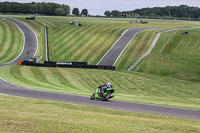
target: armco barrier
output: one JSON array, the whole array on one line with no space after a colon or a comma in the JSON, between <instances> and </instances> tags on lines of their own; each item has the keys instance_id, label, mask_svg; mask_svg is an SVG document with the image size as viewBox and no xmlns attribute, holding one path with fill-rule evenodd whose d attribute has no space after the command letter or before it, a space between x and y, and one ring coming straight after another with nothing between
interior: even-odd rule
<instances>
[{"instance_id":1,"label":"armco barrier","mask_svg":"<svg viewBox=\"0 0 200 133\"><path fill-rule=\"evenodd\" d=\"M46 61L49 61L49 50L48 37L48 28L49 27L45 26L45 39L46 53Z\"/></svg>"},{"instance_id":2,"label":"armco barrier","mask_svg":"<svg viewBox=\"0 0 200 133\"><path fill-rule=\"evenodd\" d=\"M86 62L53 62L56 63L58 65L88 65L88 63Z\"/></svg>"},{"instance_id":3,"label":"armco barrier","mask_svg":"<svg viewBox=\"0 0 200 133\"><path fill-rule=\"evenodd\" d=\"M20 64L30 66L45 67L56 67L71 68L79 68L94 69L98 69L111 70L115 70L115 67L113 66L96 65L88 65L87 62L49 62L45 61L44 64L31 62L32 61L24 61Z\"/></svg>"}]
</instances>

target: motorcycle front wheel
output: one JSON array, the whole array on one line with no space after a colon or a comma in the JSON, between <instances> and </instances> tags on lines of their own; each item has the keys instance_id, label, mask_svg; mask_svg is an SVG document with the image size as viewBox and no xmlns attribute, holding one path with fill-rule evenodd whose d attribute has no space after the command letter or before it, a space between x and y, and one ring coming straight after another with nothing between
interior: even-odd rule
<instances>
[{"instance_id":1,"label":"motorcycle front wheel","mask_svg":"<svg viewBox=\"0 0 200 133\"><path fill-rule=\"evenodd\" d=\"M95 98L95 94L94 92L90 98L90 100L94 100Z\"/></svg>"}]
</instances>

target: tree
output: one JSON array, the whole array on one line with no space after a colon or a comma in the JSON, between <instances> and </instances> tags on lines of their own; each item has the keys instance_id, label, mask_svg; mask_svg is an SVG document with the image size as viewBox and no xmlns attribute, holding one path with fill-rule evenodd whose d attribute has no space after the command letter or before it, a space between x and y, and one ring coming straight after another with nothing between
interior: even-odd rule
<instances>
[{"instance_id":1,"label":"tree","mask_svg":"<svg viewBox=\"0 0 200 133\"><path fill-rule=\"evenodd\" d=\"M112 12L111 10L111 15L114 17L118 17L119 15L119 11L115 10L113 10Z\"/></svg>"},{"instance_id":2,"label":"tree","mask_svg":"<svg viewBox=\"0 0 200 133\"><path fill-rule=\"evenodd\" d=\"M88 10L87 9L83 9L81 13L81 15L87 17L88 15Z\"/></svg>"},{"instance_id":3,"label":"tree","mask_svg":"<svg viewBox=\"0 0 200 133\"><path fill-rule=\"evenodd\" d=\"M74 14L76 16L80 15L78 14L80 13L78 8L74 8L72 12L72 14Z\"/></svg>"},{"instance_id":4,"label":"tree","mask_svg":"<svg viewBox=\"0 0 200 133\"><path fill-rule=\"evenodd\" d=\"M110 17L111 16L111 12L109 11L105 11L104 14L106 17Z\"/></svg>"},{"instance_id":5,"label":"tree","mask_svg":"<svg viewBox=\"0 0 200 133\"><path fill-rule=\"evenodd\" d=\"M34 2L30 3L24 3L8 2L0 2L0 12L3 13L25 13L30 14L34 13L49 15L66 15L70 13L70 7L67 5L62 5L54 3L43 3L45 2L39 3ZM64 8L64 13L63 11Z\"/></svg>"},{"instance_id":6,"label":"tree","mask_svg":"<svg viewBox=\"0 0 200 133\"><path fill-rule=\"evenodd\" d=\"M58 8L55 10L55 14L58 16L62 16L66 15L65 12L66 11L62 8Z\"/></svg>"},{"instance_id":7,"label":"tree","mask_svg":"<svg viewBox=\"0 0 200 133\"><path fill-rule=\"evenodd\" d=\"M66 15L70 14L70 7L68 5L64 5L63 3L62 8L63 8L65 12L65 16Z\"/></svg>"},{"instance_id":8,"label":"tree","mask_svg":"<svg viewBox=\"0 0 200 133\"><path fill-rule=\"evenodd\" d=\"M161 17L170 18L168 17L175 18L190 18L188 17L195 18L199 18L200 14L199 9L200 11L200 8L196 7L190 7L186 5L182 5L178 6L171 6L161 7L147 8L137 9L133 11L128 11L129 13L131 12L135 14L140 14L142 16L157 17Z\"/></svg>"}]
</instances>

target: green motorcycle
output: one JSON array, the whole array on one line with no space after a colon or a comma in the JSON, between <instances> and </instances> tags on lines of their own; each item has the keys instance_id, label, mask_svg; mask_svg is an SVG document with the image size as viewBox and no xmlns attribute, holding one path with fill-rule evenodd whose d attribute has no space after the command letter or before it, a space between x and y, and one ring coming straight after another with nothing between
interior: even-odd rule
<instances>
[{"instance_id":1,"label":"green motorcycle","mask_svg":"<svg viewBox=\"0 0 200 133\"><path fill-rule=\"evenodd\" d=\"M106 101L114 97L115 96L111 95L112 94L116 91L112 88L105 88L104 91L103 95L100 91L100 88L97 88L95 92L95 94L94 92L90 98L90 100L93 100L98 99L104 101Z\"/></svg>"}]
</instances>

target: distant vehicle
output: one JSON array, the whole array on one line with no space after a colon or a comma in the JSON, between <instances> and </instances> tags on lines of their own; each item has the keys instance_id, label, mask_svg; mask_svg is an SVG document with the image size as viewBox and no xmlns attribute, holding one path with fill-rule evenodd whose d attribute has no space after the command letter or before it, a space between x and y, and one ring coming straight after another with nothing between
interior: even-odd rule
<instances>
[{"instance_id":1,"label":"distant vehicle","mask_svg":"<svg viewBox=\"0 0 200 133\"><path fill-rule=\"evenodd\" d=\"M143 24L147 24L149 22L140 20L140 23Z\"/></svg>"},{"instance_id":2,"label":"distant vehicle","mask_svg":"<svg viewBox=\"0 0 200 133\"><path fill-rule=\"evenodd\" d=\"M182 32L182 35L188 34L190 32Z\"/></svg>"},{"instance_id":3,"label":"distant vehicle","mask_svg":"<svg viewBox=\"0 0 200 133\"><path fill-rule=\"evenodd\" d=\"M35 20L35 16L30 16L32 17L27 17L24 19L29 20Z\"/></svg>"}]
</instances>

